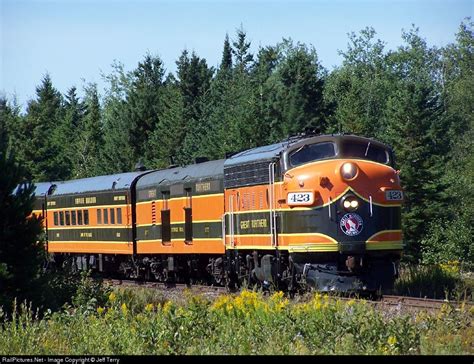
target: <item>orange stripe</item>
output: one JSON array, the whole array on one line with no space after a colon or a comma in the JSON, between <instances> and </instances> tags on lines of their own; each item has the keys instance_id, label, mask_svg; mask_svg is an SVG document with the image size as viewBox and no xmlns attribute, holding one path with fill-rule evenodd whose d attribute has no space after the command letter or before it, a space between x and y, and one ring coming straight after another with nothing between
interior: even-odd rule
<instances>
[{"instance_id":1,"label":"orange stripe","mask_svg":"<svg viewBox=\"0 0 474 364\"><path fill-rule=\"evenodd\" d=\"M369 243L375 242L392 241L398 241L402 240L402 231L400 230L388 230L386 231L382 231L377 233L370 237L367 241Z\"/></svg>"},{"instance_id":2,"label":"orange stripe","mask_svg":"<svg viewBox=\"0 0 474 364\"><path fill-rule=\"evenodd\" d=\"M196 240L191 243L193 244L185 244L184 241L173 241L166 245L162 244L158 239L157 241L148 241L144 242L140 241L137 242L137 254L205 254L225 254L225 249L221 240Z\"/></svg>"},{"instance_id":3,"label":"orange stripe","mask_svg":"<svg viewBox=\"0 0 474 364\"><path fill-rule=\"evenodd\" d=\"M48 241L48 252L53 253L86 253L109 254L133 254L133 246L131 243L117 242L72 242L62 242Z\"/></svg>"}]
</instances>

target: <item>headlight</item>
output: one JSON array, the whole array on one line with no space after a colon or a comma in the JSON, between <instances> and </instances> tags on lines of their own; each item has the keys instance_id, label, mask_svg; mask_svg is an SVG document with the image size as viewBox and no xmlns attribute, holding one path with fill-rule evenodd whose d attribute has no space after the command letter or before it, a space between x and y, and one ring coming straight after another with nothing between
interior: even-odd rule
<instances>
[{"instance_id":1,"label":"headlight","mask_svg":"<svg viewBox=\"0 0 474 364\"><path fill-rule=\"evenodd\" d=\"M359 206L359 201L356 196L352 195L347 195L349 196L345 196L342 200L342 205L345 211L351 212L357 210Z\"/></svg>"},{"instance_id":2,"label":"headlight","mask_svg":"<svg viewBox=\"0 0 474 364\"><path fill-rule=\"evenodd\" d=\"M358 170L357 166L353 163L349 162L347 162L342 165L340 170L341 174L342 177L346 180L352 180L357 176Z\"/></svg>"}]
</instances>

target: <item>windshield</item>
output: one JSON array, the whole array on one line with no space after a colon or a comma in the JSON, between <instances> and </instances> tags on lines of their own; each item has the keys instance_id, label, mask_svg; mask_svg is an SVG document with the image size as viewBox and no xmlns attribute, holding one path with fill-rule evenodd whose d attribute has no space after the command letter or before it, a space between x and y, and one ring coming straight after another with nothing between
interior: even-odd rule
<instances>
[{"instance_id":1,"label":"windshield","mask_svg":"<svg viewBox=\"0 0 474 364\"><path fill-rule=\"evenodd\" d=\"M328 142L323 143L311 144L306 144L297 149L289 154L289 159L291 166L295 167L296 166L314 161L328 158L335 157L336 153L334 143Z\"/></svg>"},{"instance_id":2,"label":"windshield","mask_svg":"<svg viewBox=\"0 0 474 364\"><path fill-rule=\"evenodd\" d=\"M352 158L365 159L384 164L388 164L389 158L387 150L385 149L370 143L371 142L363 142L345 141L343 145L343 154L344 158Z\"/></svg>"}]
</instances>

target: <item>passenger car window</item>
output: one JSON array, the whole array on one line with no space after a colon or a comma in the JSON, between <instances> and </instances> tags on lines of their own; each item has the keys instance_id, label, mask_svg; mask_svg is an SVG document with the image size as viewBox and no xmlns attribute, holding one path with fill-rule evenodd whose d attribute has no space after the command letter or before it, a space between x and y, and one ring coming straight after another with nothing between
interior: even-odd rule
<instances>
[{"instance_id":1,"label":"passenger car window","mask_svg":"<svg viewBox=\"0 0 474 364\"><path fill-rule=\"evenodd\" d=\"M295 167L296 166L318 160L334 157L336 153L334 144L330 142L324 142L326 143L307 144L297 149L289 154L289 159L291 166Z\"/></svg>"},{"instance_id":2,"label":"passenger car window","mask_svg":"<svg viewBox=\"0 0 474 364\"><path fill-rule=\"evenodd\" d=\"M346 141L343 146L343 156L346 158L354 158L365 159L380 163L387 164L389 161L388 153L386 149L380 147L370 143L370 142L365 143L349 141Z\"/></svg>"}]
</instances>

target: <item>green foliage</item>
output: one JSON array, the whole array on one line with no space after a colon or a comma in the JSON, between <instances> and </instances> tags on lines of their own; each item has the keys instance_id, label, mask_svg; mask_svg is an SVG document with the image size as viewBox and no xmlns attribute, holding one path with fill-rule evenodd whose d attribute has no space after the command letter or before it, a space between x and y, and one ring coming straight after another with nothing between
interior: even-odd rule
<instances>
[{"instance_id":1,"label":"green foliage","mask_svg":"<svg viewBox=\"0 0 474 364\"><path fill-rule=\"evenodd\" d=\"M322 132L326 127L326 112L323 100L324 72L318 61L316 50L299 43L295 44L290 40L285 40L279 46L281 53L281 61L275 72L275 77L270 80L274 82L274 94L270 105L272 118L270 124L272 139L277 141L308 129L316 129Z\"/></svg>"},{"instance_id":2,"label":"green foliage","mask_svg":"<svg viewBox=\"0 0 474 364\"><path fill-rule=\"evenodd\" d=\"M463 277L462 272L458 261L452 261L442 264L416 265L403 265L400 270L400 277L396 280L394 290L395 294L438 299L461 300L468 300L472 301L474 298L474 285L472 279Z\"/></svg>"},{"instance_id":3,"label":"green foliage","mask_svg":"<svg viewBox=\"0 0 474 364\"><path fill-rule=\"evenodd\" d=\"M35 216L31 216L34 200L34 185L25 181L25 170L16 163L13 156L8 147L8 137L4 130L5 121L3 112L0 116L0 171L0 207L0 306L11 307L10 303L16 298L20 300L26 299L38 301L41 294L42 286L39 279L45 252L43 242L38 240L41 230L41 220Z\"/></svg>"},{"instance_id":4,"label":"green foliage","mask_svg":"<svg viewBox=\"0 0 474 364\"><path fill-rule=\"evenodd\" d=\"M132 73L131 84L127 92L124 110L124 116L129 132L129 143L136 163L141 158L148 155L149 150L147 144L151 134L158 126L163 112L162 97L164 86L163 82L164 74L163 64L160 58L146 55L144 59Z\"/></svg>"},{"instance_id":5,"label":"green foliage","mask_svg":"<svg viewBox=\"0 0 474 364\"><path fill-rule=\"evenodd\" d=\"M74 178L80 178L96 176L101 173L100 158L101 150L103 143L103 133L101 121L101 108L96 84L89 84L85 89L84 109L83 119L80 125L77 129L76 138L73 143L74 149Z\"/></svg>"},{"instance_id":6,"label":"green foliage","mask_svg":"<svg viewBox=\"0 0 474 364\"><path fill-rule=\"evenodd\" d=\"M92 279L90 271L82 271L80 274L80 281L72 298L73 305L83 313L88 314L96 311L97 307L102 306L106 303L111 290L104 286L102 281L99 279Z\"/></svg>"},{"instance_id":7,"label":"green foliage","mask_svg":"<svg viewBox=\"0 0 474 364\"><path fill-rule=\"evenodd\" d=\"M109 83L109 87L106 91L103 112L103 122L104 144L101 156L102 174L110 174L130 171L137 162L133 156L132 147L129 141L129 133L130 127L125 116L126 101L125 101L127 93L131 86L132 78L131 73L125 72L122 64L116 62L112 63L113 73L104 76L105 80Z\"/></svg>"},{"instance_id":8,"label":"green foliage","mask_svg":"<svg viewBox=\"0 0 474 364\"><path fill-rule=\"evenodd\" d=\"M474 116L473 108L474 98L474 48L473 23L469 21L461 25L457 38L457 44L448 46L443 52L443 105L445 117L449 124L449 129L443 139L447 139L445 143L451 147L447 153L448 159L445 165L439 167L442 172L441 180L447 187L443 195L446 202L438 212L436 218L430 221L427 233L421 241L424 261L433 263L437 262L458 261L462 262L465 267L470 269L474 268L474 243L472 237L474 233Z\"/></svg>"},{"instance_id":9,"label":"green foliage","mask_svg":"<svg viewBox=\"0 0 474 364\"><path fill-rule=\"evenodd\" d=\"M248 72L250 63L253 61L253 56L250 52L251 41L247 41L247 35L245 31L242 26L236 31L237 39L231 44L233 45L232 52L234 56L235 62L235 68L236 72L240 73L244 73ZM228 56L226 52L226 42L224 45L223 63L224 61L227 67L229 64L228 60Z\"/></svg>"},{"instance_id":10,"label":"green foliage","mask_svg":"<svg viewBox=\"0 0 474 364\"><path fill-rule=\"evenodd\" d=\"M52 181L65 179L70 176L70 167L65 149L68 145L61 130L63 114L63 110L62 105L63 99L61 95L53 86L50 76L46 75L43 79L41 85L36 88L36 99L29 102L27 109L27 115L21 128L21 133L18 141L22 148L18 150L18 159L24 166L34 180L39 181Z\"/></svg>"},{"instance_id":11,"label":"green foliage","mask_svg":"<svg viewBox=\"0 0 474 364\"><path fill-rule=\"evenodd\" d=\"M132 298L134 293L111 293L106 304L98 307L95 312L66 311L62 313L48 314L40 320L29 307L22 305L21 312L10 320L3 319L0 328L0 352L4 354L65 355L79 355L97 353L104 355L161 355L165 354L186 355L205 354L243 355L260 354L296 355L359 354L398 355L415 354L473 354L472 313L466 307L456 310L447 306L434 315L424 312L413 314L405 314L394 311L379 311L364 302L333 300L326 296L315 295L306 302L289 302L280 291L267 298L255 292L245 291L236 296L220 296L214 300L190 294L183 302L142 302L140 307ZM124 300L128 296L136 305L132 307Z\"/></svg>"},{"instance_id":12,"label":"green foliage","mask_svg":"<svg viewBox=\"0 0 474 364\"><path fill-rule=\"evenodd\" d=\"M232 67L232 50L231 48L228 34L226 34L226 35L223 48L223 53L221 62L219 70L221 72L230 72Z\"/></svg>"}]
</instances>

